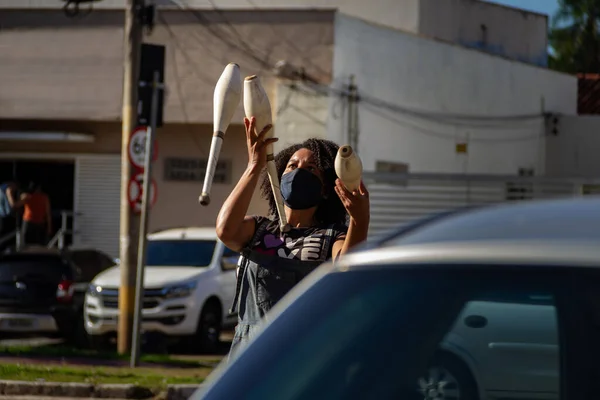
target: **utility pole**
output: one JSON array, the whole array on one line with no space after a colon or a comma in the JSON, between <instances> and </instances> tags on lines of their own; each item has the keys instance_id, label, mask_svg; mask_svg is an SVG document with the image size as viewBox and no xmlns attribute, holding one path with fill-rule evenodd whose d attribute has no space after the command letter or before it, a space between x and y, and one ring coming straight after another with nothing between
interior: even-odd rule
<instances>
[{"instance_id":1,"label":"utility pole","mask_svg":"<svg viewBox=\"0 0 600 400\"><path fill-rule=\"evenodd\" d=\"M138 255L138 241L139 220L132 211L128 199L128 187L132 172L128 154L129 140L133 130L137 126L138 88L138 79L141 50L143 35L143 26L141 18L141 12L144 8L144 0L127 0L125 12L124 39L124 70L122 116L121 180L120 207L120 260L121 282L119 293L118 348L120 354L130 353L133 328L136 280L136 263Z\"/></svg>"},{"instance_id":2,"label":"utility pole","mask_svg":"<svg viewBox=\"0 0 600 400\"><path fill-rule=\"evenodd\" d=\"M348 135L348 144L355 150L353 151L358 151L358 116L357 103L358 99L357 92L357 88L354 82L354 75L351 75L349 81L347 99L348 97L348 111L347 115L348 119L347 123Z\"/></svg>"}]
</instances>

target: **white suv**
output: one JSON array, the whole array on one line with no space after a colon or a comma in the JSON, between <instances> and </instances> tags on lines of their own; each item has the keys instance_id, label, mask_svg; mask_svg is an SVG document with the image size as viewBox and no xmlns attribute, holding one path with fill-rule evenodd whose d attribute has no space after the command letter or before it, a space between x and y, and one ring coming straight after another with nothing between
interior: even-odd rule
<instances>
[{"instance_id":1,"label":"white suv","mask_svg":"<svg viewBox=\"0 0 600 400\"><path fill-rule=\"evenodd\" d=\"M215 350L218 344L221 327L235 324L235 315L230 315L228 311L235 293L236 281L236 269L239 253L230 250L217 238L215 228L180 228L161 231L148 235L146 268L145 270L142 333L156 333L173 338L187 340L186 348L192 350ZM116 266L101 273L94 278L86 295L84 308L85 328L94 343L102 344L116 334L119 311L118 298L121 275L120 267Z\"/></svg>"}]
</instances>

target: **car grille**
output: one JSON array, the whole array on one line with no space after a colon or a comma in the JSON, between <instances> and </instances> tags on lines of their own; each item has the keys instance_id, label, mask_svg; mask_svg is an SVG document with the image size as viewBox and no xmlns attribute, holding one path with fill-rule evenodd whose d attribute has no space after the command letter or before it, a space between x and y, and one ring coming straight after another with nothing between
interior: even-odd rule
<instances>
[{"instance_id":1,"label":"car grille","mask_svg":"<svg viewBox=\"0 0 600 400\"><path fill-rule=\"evenodd\" d=\"M145 291L143 301L143 309L151 309L159 306L163 298L163 294L162 289L153 289ZM118 309L118 304L119 300L118 289L104 289L100 296L102 300L103 306L110 309Z\"/></svg>"}]
</instances>

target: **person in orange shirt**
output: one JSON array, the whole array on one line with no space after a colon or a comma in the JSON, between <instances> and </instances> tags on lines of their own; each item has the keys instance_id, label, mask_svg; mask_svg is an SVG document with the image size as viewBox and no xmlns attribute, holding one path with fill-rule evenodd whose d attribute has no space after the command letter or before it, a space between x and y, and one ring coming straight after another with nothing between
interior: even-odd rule
<instances>
[{"instance_id":1,"label":"person in orange shirt","mask_svg":"<svg viewBox=\"0 0 600 400\"><path fill-rule=\"evenodd\" d=\"M41 185L34 183L30 183L28 193L23 194L22 198L24 201L23 224L23 235L25 244L31 244L46 245L52 232L52 225L50 201L48 195L42 191Z\"/></svg>"}]
</instances>

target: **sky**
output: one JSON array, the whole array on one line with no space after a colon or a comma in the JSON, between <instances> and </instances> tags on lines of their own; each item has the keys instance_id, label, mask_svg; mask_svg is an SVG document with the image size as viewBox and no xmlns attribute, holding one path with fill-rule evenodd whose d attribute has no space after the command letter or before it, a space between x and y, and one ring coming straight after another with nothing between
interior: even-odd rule
<instances>
[{"instance_id":1,"label":"sky","mask_svg":"<svg viewBox=\"0 0 600 400\"><path fill-rule=\"evenodd\" d=\"M558 7L558 0L487 0L487 1L495 3L503 4L509 6L523 9L540 13L547 14L549 17L549 21L556 11Z\"/></svg>"}]
</instances>

